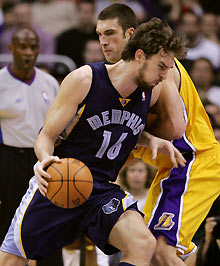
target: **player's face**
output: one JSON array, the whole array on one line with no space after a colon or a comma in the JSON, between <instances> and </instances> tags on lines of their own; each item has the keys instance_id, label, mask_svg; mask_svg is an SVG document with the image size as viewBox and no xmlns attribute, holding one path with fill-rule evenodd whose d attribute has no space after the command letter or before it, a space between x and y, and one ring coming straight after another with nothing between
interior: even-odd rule
<instances>
[{"instance_id":1,"label":"player's face","mask_svg":"<svg viewBox=\"0 0 220 266\"><path fill-rule=\"evenodd\" d=\"M11 50L13 54L14 60L14 64L20 69L28 70L29 69L33 68L36 62L37 57L39 52L39 45L38 40L34 34L35 33L29 32L21 32L17 37L12 46Z\"/></svg>"},{"instance_id":2,"label":"player's face","mask_svg":"<svg viewBox=\"0 0 220 266\"><path fill-rule=\"evenodd\" d=\"M145 88L145 90L150 90L152 89L164 80L166 79L167 75L169 69L173 67L174 61L174 54L172 53L166 53L161 50L157 54L153 55L148 59L145 59L137 74L135 78L135 81L138 86L142 88Z\"/></svg>"},{"instance_id":3,"label":"player's face","mask_svg":"<svg viewBox=\"0 0 220 266\"><path fill-rule=\"evenodd\" d=\"M145 163L141 161L140 161L128 166L127 173L127 177L126 177L128 185L131 190L141 190L145 187L147 179L147 171Z\"/></svg>"},{"instance_id":4,"label":"player's face","mask_svg":"<svg viewBox=\"0 0 220 266\"><path fill-rule=\"evenodd\" d=\"M121 55L124 48L128 40L129 37L130 36L124 33L122 28L118 23L118 19L116 18L114 19L102 20L98 20L97 22L96 31L99 36L99 40L105 57L107 61L111 63L115 63L119 61L121 59Z\"/></svg>"}]
</instances>

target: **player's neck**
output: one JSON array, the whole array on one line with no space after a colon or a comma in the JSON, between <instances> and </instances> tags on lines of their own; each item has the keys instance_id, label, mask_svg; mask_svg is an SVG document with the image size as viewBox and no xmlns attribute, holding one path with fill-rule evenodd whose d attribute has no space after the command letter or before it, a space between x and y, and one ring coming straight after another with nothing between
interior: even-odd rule
<instances>
[{"instance_id":1,"label":"player's neck","mask_svg":"<svg viewBox=\"0 0 220 266\"><path fill-rule=\"evenodd\" d=\"M134 76L136 75L135 69L133 65L135 63L131 62L125 62L121 59L119 62L113 65L106 65L109 77L113 85L120 95L125 98L131 94L136 90L137 86L137 85L134 80Z\"/></svg>"}]
</instances>

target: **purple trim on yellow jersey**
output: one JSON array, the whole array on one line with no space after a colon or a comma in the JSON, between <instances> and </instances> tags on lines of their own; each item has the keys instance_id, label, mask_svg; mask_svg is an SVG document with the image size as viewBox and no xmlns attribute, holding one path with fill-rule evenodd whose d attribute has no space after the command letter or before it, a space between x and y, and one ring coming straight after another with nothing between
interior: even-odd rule
<instances>
[{"instance_id":1,"label":"purple trim on yellow jersey","mask_svg":"<svg viewBox=\"0 0 220 266\"><path fill-rule=\"evenodd\" d=\"M193 155L191 155L191 158L187 160L185 167L172 168L169 176L161 181L160 185L161 189L161 192L151 217L148 223L148 227L156 238L162 235L166 240L169 245L176 246L179 241L178 236L180 227L180 223L182 214L183 197L186 191L188 186L189 176L189 172L194 159Z\"/></svg>"},{"instance_id":2,"label":"purple trim on yellow jersey","mask_svg":"<svg viewBox=\"0 0 220 266\"><path fill-rule=\"evenodd\" d=\"M192 152L196 151L195 147L187 140L185 133L184 133L183 137L179 139L174 140L173 143L173 144L180 152L185 153Z\"/></svg>"},{"instance_id":3,"label":"purple trim on yellow jersey","mask_svg":"<svg viewBox=\"0 0 220 266\"><path fill-rule=\"evenodd\" d=\"M180 83L178 89L179 93L181 88L181 83L182 77L181 72L176 61L174 61L176 67L179 73L180 77Z\"/></svg>"}]
</instances>

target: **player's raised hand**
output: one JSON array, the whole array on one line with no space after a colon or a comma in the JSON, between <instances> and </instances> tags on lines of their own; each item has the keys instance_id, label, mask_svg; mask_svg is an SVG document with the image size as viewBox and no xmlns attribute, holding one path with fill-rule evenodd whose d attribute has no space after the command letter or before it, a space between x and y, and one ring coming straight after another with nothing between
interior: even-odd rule
<instances>
[{"instance_id":1,"label":"player's raised hand","mask_svg":"<svg viewBox=\"0 0 220 266\"><path fill-rule=\"evenodd\" d=\"M61 162L61 161L58 156L49 156L49 157L41 161L42 162L38 161L34 166L34 172L37 182L39 189L39 190L43 196L46 196L48 183L46 182L45 178L50 178L50 176L44 169L48 166L54 162Z\"/></svg>"},{"instance_id":2,"label":"player's raised hand","mask_svg":"<svg viewBox=\"0 0 220 266\"><path fill-rule=\"evenodd\" d=\"M174 146L171 142L154 136L146 132L142 132L142 133L139 138L138 143L138 145L148 147L151 149L152 153L152 159L154 159L156 158L158 153L161 153L166 155L169 156L172 163L177 169L178 165L184 167L186 162L185 158L182 155Z\"/></svg>"}]
</instances>

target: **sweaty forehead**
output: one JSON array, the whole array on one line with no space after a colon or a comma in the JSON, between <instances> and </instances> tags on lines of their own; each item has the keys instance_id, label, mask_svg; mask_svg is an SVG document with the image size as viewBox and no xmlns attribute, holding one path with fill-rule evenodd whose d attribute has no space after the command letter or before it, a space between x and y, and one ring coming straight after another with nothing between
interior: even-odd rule
<instances>
[{"instance_id":1,"label":"sweaty forehead","mask_svg":"<svg viewBox=\"0 0 220 266\"><path fill-rule=\"evenodd\" d=\"M117 31L121 30L122 32L122 28L118 23L118 19L116 18L112 19L102 20L98 20L97 22L96 31L102 33L109 30L113 30Z\"/></svg>"}]
</instances>

